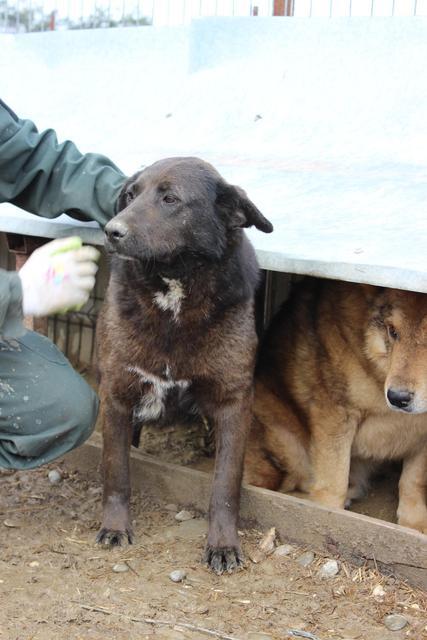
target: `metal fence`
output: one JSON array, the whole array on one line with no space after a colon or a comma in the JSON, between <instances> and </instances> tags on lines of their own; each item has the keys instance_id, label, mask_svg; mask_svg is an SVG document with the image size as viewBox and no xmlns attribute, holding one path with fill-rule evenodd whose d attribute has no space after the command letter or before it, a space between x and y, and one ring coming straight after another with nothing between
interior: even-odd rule
<instances>
[{"instance_id":1,"label":"metal fence","mask_svg":"<svg viewBox=\"0 0 427 640\"><path fill-rule=\"evenodd\" d=\"M205 16L267 16L272 14L272 0L73 0L49 0L42 2L35 0L0 0L0 32L22 32L67 29L98 28L107 27L152 25L161 26L186 24L195 18Z\"/></svg>"},{"instance_id":2,"label":"metal fence","mask_svg":"<svg viewBox=\"0 0 427 640\"><path fill-rule=\"evenodd\" d=\"M303 16L354 17L361 16L427 16L427 0L315 0L294 0L294 16Z\"/></svg>"},{"instance_id":3,"label":"metal fence","mask_svg":"<svg viewBox=\"0 0 427 640\"><path fill-rule=\"evenodd\" d=\"M345 16L349 17L364 16L427 16L427 0L44 0L0 0L0 32L25 32L66 29L99 28L106 27L152 25L160 26L185 24L198 17L215 16L250 16L293 15L297 17L320 16Z\"/></svg>"}]
</instances>

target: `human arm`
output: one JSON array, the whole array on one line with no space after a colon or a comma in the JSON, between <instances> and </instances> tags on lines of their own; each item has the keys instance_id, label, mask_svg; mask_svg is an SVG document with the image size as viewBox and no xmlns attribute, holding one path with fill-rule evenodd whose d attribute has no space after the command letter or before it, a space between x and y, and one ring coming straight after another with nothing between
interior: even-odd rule
<instances>
[{"instance_id":1,"label":"human arm","mask_svg":"<svg viewBox=\"0 0 427 640\"><path fill-rule=\"evenodd\" d=\"M39 133L31 120L20 120L0 99L0 202L9 202L32 213L48 218L53 218L64 213L81 220L95 220L103 227L115 213L115 204L126 177L106 156L91 153L82 154L70 140L59 144L55 132L51 129Z\"/></svg>"}]
</instances>

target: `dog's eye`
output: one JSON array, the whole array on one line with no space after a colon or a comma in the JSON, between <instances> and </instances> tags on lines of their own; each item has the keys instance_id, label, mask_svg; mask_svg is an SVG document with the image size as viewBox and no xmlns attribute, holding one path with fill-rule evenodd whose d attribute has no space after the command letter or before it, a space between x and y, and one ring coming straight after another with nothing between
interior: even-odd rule
<instances>
[{"instance_id":1,"label":"dog's eye","mask_svg":"<svg viewBox=\"0 0 427 640\"><path fill-rule=\"evenodd\" d=\"M394 341L399 339L399 335L397 331L393 325L389 324L388 326L387 324L387 330L389 338Z\"/></svg>"},{"instance_id":2,"label":"dog's eye","mask_svg":"<svg viewBox=\"0 0 427 640\"><path fill-rule=\"evenodd\" d=\"M176 197L171 194L166 194L163 198L163 202L164 202L168 204L174 204L179 201L178 200Z\"/></svg>"}]
</instances>

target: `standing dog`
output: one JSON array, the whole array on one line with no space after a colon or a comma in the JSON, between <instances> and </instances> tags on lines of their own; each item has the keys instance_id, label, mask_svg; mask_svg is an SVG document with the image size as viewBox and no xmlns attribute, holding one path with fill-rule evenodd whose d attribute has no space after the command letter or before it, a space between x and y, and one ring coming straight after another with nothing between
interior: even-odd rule
<instances>
[{"instance_id":1,"label":"standing dog","mask_svg":"<svg viewBox=\"0 0 427 640\"><path fill-rule=\"evenodd\" d=\"M343 508L347 500L361 495L373 464L378 461L400 459L404 463L399 485L398 523L427 533L426 485L427 479L427 295L363 285L309 279L298 286L273 323L262 352L256 378L254 411L255 415L246 458L245 481L276 490L282 482L284 490L309 490L311 498L327 506Z\"/></svg>"},{"instance_id":2,"label":"standing dog","mask_svg":"<svg viewBox=\"0 0 427 640\"><path fill-rule=\"evenodd\" d=\"M97 339L104 441L103 460L104 485L102 526L97 538L98 542L115 545L133 537L129 515L130 482L129 475L129 452L131 443L138 445L140 426L149 422L167 423L179 413L192 414L197 411L211 421L216 431L216 459L209 513L210 520L205 559L215 572L232 571L242 560L237 531L237 522L246 435L251 423L254 358L257 344L254 322L254 297L259 271L254 251L241 228L253 225L265 232L272 232L272 227L241 189L226 183L210 164L194 158L171 158L157 162L131 178L122 190L118 205L119 213L105 228L107 249L112 255L110 281L97 332Z\"/></svg>"}]
</instances>

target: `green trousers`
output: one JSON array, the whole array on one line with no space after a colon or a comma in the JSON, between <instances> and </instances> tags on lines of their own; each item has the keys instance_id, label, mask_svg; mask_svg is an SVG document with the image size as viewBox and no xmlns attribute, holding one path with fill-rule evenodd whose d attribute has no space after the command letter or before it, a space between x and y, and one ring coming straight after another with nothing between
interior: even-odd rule
<instances>
[{"instance_id":1,"label":"green trousers","mask_svg":"<svg viewBox=\"0 0 427 640\"><path fill-rule=\"evenodd\" d=\"M69 362L51 341L39 334L29 331L20 339L0 339L0 467L16 469L31 469L51 461L83 443L90 435L95 425L98 409L98 400L95 393L72 367Z\"/></svg>"}]
</instances>

